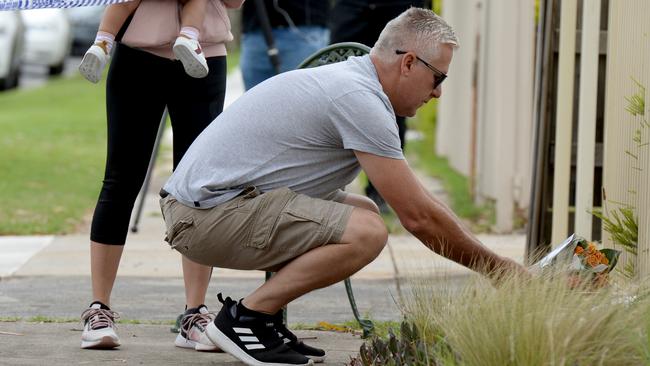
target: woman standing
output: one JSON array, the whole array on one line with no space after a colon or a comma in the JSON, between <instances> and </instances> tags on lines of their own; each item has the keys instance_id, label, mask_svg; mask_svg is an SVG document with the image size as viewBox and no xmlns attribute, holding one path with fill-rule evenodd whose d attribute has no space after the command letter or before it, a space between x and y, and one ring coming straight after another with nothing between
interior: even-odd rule
<instances>
[{"instance_id":1,"label":"woman standing","mask_svg":"<svg viewBox=\"0 0 650 366\"><path fill-rule=\"evenodd\" d=\"M180 30L179 8L183 3L175 0L143 0L135 12L120 42L116 44L106 83L107 127L107 155L105 175L91 226L91 253L92 303L82 315L84 325L81 348L113 348L121 345L113 324L118 314L110 310L110 297L126 238L131 213L138 193L143 183L164 109L168 109L173 130L173 163L175 167L198 134L222 111L225 93L226 69L226 42L232 40L226 8L239 8L244 0L209 0L197 50L205 55L210 70L206 77L198 79L186 74L180 61L174 59L171 45L176 39ZM204 304L211 268L194 263L183 257L183 272L186 288L186 315L183 319L181 332L176 340L176 346L206 350L214 349L214 345L202 334L200 325L208 322L211 316Z\"/></svg>"}]
</instances>

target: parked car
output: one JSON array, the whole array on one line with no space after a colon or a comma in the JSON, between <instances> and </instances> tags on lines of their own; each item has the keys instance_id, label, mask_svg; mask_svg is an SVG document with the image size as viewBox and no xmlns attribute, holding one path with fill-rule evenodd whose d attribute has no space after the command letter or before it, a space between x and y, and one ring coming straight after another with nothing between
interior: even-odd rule
<instances>
[{"instance_id":1,"label":"parked car","mask_svg":"<svg viewBox=\"0 0 650 366\"><path fill-rule=\"evenodd\" d=\"M21 12L26 29L26 36L25 49L23 55L23 61L27 63L48 66L50 75L59 75L63 70L66 57L69 55L72 43L72 34L70 22L67 13L62 9L37 9L35 10L26 10Z\"/></svg>"},{"instance_id":2,"label":"parked car","mask_svg":"<svg viewBox=\"0 0 650 366\"><path fill-rule=\"evenodd\" d=\"M18 11L0 11L0 90L4 90L16 87L18 85L20 72L20 59L23 51L25 31L22 19Z\"/></svg>"},{"instance_id":3,"label":"parked car","mask_svg":"<svg viewBox=\"0 0 650 366\"><path fill-rule=\"evenodd\" d=\"M94 42L105 7L106 6L92 6L88 7L76 7L67 9L68 16L71 24L73 37L72 52L73 55L83 55Z\"/></svg>"}]
</instances>

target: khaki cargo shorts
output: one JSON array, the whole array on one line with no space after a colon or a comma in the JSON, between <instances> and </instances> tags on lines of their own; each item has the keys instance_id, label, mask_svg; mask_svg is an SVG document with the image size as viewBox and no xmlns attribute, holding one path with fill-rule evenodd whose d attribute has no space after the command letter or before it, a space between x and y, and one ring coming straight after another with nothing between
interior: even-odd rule
<instances>
[{"instance_id":1,"label":"khaki cargo shorts","mask_svg":"<svg viewBox=\"0 0 650 366\"><path fill-rule=\"evenodd\" d=\"M171 194L159 200L166 225L166 234L165 241L174 249L195 262L216 267L250 270L276 270L292 259L310 250L329 243L339 243L354 207L338 202L313 198L284 188L260 194L256 188L250 186L242 194L227 202L209 209L199 209L182 205ZM339 193L333 200L342 201L345 197L345 193Z\"/></svg>"}]
</instances>

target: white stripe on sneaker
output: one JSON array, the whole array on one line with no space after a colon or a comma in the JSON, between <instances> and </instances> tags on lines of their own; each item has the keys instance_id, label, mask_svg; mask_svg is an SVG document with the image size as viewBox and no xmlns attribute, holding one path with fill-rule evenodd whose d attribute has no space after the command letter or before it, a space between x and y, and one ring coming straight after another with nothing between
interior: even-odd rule
<instances>
[{"instance_id":1,"label":"white stripe on sneaker","mask_svg":"<svg viewBox=\"0 0 650 366\"><path fill-rule=\"evenodd\" d=\"M261 362L250 355L242 348L235 343L216 326L214 321L208 324L206 329L206 333L209 339L213 342L221 349L248 365L255 366L268 366L270 363ZM302 366L314 365L312 360L308 360L309 361Z\"/></svg>"},{"instance_id":2,"label":"white stripe on sneaker","mask_svg":"<svg viewBox=\"0 0 650 366\"><path fill-rule=\"evenodd\" d=\"M258 349L264 349L265 347L264 345L260 344L248 344L244 346L249 350Z\"/></svg>"},{"instance_id":3,"label":"white stripe on sneaker","mask_svg":"<svg viewBox=\"0 0 650 366\"><path fill-rule=\"evenodd\" d=\"M239 337L242 342L259 342L259 339L255 336L241 336Z\"/></svg>"},{"instance_id":4,"label":"white stripe on sneaker","mask_svg":"<svg viewBox=\"0 0 650 366\"><path fill-rule=\"evenodd\" d=\"M253 334L252 330L249 328L245 328L233 327L233 330L238 334Z\"/></svg>"}]
</instances>

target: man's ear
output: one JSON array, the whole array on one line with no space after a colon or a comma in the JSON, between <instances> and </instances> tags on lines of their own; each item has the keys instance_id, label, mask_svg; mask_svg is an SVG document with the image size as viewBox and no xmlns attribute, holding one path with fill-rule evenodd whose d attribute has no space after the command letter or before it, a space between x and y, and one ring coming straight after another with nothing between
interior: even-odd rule
<instances>
[{"instance_id":1,"label":"man's ear","mask_svg":"<svg viewBox=\"0 0 650 366\"><path fill-rule=\"evenodd\" d=\"M401 60L400 67L401 74L405 75L406 76L411 73L413 68L415 64L416 58L410 53L405 53Z\"/></svg>"}]
</instances>

